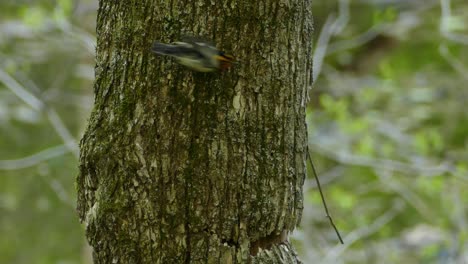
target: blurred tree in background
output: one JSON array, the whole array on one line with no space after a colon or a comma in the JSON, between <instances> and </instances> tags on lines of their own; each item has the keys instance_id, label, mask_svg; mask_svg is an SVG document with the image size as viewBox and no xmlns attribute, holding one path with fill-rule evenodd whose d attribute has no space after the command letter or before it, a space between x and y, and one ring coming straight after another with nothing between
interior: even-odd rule
<instances>
[{"instance_id":1,"label":"blurred tree in background","mask_svg":"<svg viewBox=\"0 0 468 264\"><path fill-rule=\"evenodd\" d=\"M345 245L339 245L333 231L325 217L316 187L311 174L304 188L306 199L301 229L293 233L293 240L305 263L468 263L467 225L468 177L468 112L464 108L468 100L468 2L461 0L332 0L314 0L313 7L315 25L314 82L308 114L310 146L332 215L344 237ZM75 178L77 174L77 144L92 106L92 82L94 78L94 56L96 1L47 0L27 1L3 0L0 4L0 234L0 263L88 263L84 235L75 212Z\"/></svg>"}]
</instances>

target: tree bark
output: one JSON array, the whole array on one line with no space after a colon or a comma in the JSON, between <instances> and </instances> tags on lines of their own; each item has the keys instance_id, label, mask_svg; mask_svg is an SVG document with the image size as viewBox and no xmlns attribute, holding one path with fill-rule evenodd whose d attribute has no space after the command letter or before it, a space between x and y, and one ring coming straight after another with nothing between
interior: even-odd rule
<instances>
[{"instance_id":1,"label":"tree bark","mask_svg":"<svg viewBox=\"0 0 468 264\"><path fill-rule=\"evenodd\" d=\"M113 1L100 0L98 12L95 95L95 105L81 144L80 174L77 179L79 217L85 224L95 263L300 263L287 237L300 221L303 204L302 187L305 175L306 140L305 107L307 88L310 82L311 62L312 20L310 0L208 1L204 0L182 1L147 0ZM238 58L241 62L228 72L207 74L193 72L166 58L156 56L150 52L151 43L156 40L166 42L178 41L182 35L201 35L214 40L219 47Z\"/></svg>"}]
</instances>

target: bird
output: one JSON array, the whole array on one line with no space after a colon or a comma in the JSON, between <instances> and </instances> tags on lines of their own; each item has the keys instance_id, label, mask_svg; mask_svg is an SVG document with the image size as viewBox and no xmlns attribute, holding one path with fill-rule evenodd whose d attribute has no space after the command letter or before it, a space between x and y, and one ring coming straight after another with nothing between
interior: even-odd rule
<instances>
[{"instance_id":1,"label":"bird","mask_svg":"<svg viewBox=\"0 0 468 264\"><path fill-rule=\"evenodd\" d=\"M167 44L159 42L154 42L152 46L152 52L160 55L172 57L176 60L176 62L192 70L199 72L213 72L226 70L231 67L235 60L235 58L231 55L226 54L218 49L212 44L209 42L200 38L193 37L187 38L187 37L182 41L174 42L170 44Z\"/></svg>"}]
</instances>

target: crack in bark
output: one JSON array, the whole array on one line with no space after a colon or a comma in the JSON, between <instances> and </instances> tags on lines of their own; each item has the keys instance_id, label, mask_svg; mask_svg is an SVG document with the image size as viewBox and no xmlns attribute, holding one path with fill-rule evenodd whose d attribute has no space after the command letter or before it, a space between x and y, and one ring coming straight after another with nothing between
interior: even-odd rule
<instances>
[{"instance_id":1,"label":"crack in bark","mask_svg":"<svg viewBox=\"0 0 468 264\"><path fill-rule=\"evenodd\" d=\"M255 241L251 242L250 249L250 255L252 256L256 256L261 249L263 250L267 250L271 249L274 245L283 244L288 242L288 231L287 229L283 229L283 230L280 234L273 233L267 236L260 238Z\"/></svg>"}]
</instances>

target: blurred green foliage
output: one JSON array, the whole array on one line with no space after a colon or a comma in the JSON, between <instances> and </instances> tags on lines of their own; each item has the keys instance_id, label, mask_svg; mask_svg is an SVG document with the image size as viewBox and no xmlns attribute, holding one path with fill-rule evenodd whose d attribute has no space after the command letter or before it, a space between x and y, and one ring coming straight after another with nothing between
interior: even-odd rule
<instances>
[{"instance_id":1,"label":"blurred green foliage","mask_svg":"<svg viewBox=\"0 0 468 264\"><path fill-rule=\"evenodd\" d=\"M73 1L69 0L51 1L1 1L0 6L0 71L4 72L0 80L0 198L0 263L88 263L83 228L79 223L75 213L75 187L74 183L77 172L77 158L73 151L67 151L64 140L55 122L60 123L75 140L79 140L86 119L92 103L92 88L94 61L93 52L89 47L94 45L94 23L97 3L93 1ZM16 82L29 94L43 102L45 106L41 109L36 109L15 93L19 90L6 81L6 75ZM51 112L58 113L58 121Z\"/></svg>"},{"instance_id":2,"label":"blurred green foliage","mask_svg":"<svg viewBox=\"0 0 468 264\"><path fill-rule=\"evenodd\" d=\"M468 112L464 110L468 97L468 91L465 87L468 74L468 27L468 3L459 1L341 1L314 1L316 33L331 32L329 41L325 43L327 52L311 93L311 102L308 113L310 147L315 159L332 214L345 239L345 246L340 246L321 209L321 201L311 177L306 182L307 202L301 232L295 236L302 243L301 252L309 262L332 263L463 263L468 261L466 191L468 186L467 161ZM336 22L327 28L326 20L331 18ZM442 10L442 5L451 7L451 13ZM320 230L309 227L320 224Z\"/></svg>"},{"instance_id":3,"label":"blurred green foliage","mask_svg":"<svg viewBox=\"0 0 468 264\"><path fill-rule=\"evenodd\" d=\"M468 97L466 86L468 75L468 5L465 1L371 0L314 0L313 5L316 34L314 44L323 32L330 32L323 61L315 61L315 66L320 65L320 72L310 93L310 104L308 108L309 142L331 213L345 240L345 246L337 245L337 239L326 217L312 175L305 181L305 207L301 227L292 236L304 263L468 263L467 227L468 167L468 111L464 110ZM63 0L16 1L8 0L0 2L0 69L19 83L27 92L40 99L47 106L39 111L24 101L0 77L0 241L0 263L88 263L83 227L79 224L74 210L75 198L74 182L78 162L76 154L66 141L49 109L53 109L70 135L78 142L92 105L92 83L94 76L94 30L97 2ZM452 10L448 13L442 6L448 3ZM332 27L326 26L327 19L334 23Z\"/></svg>"}]
</instances>

